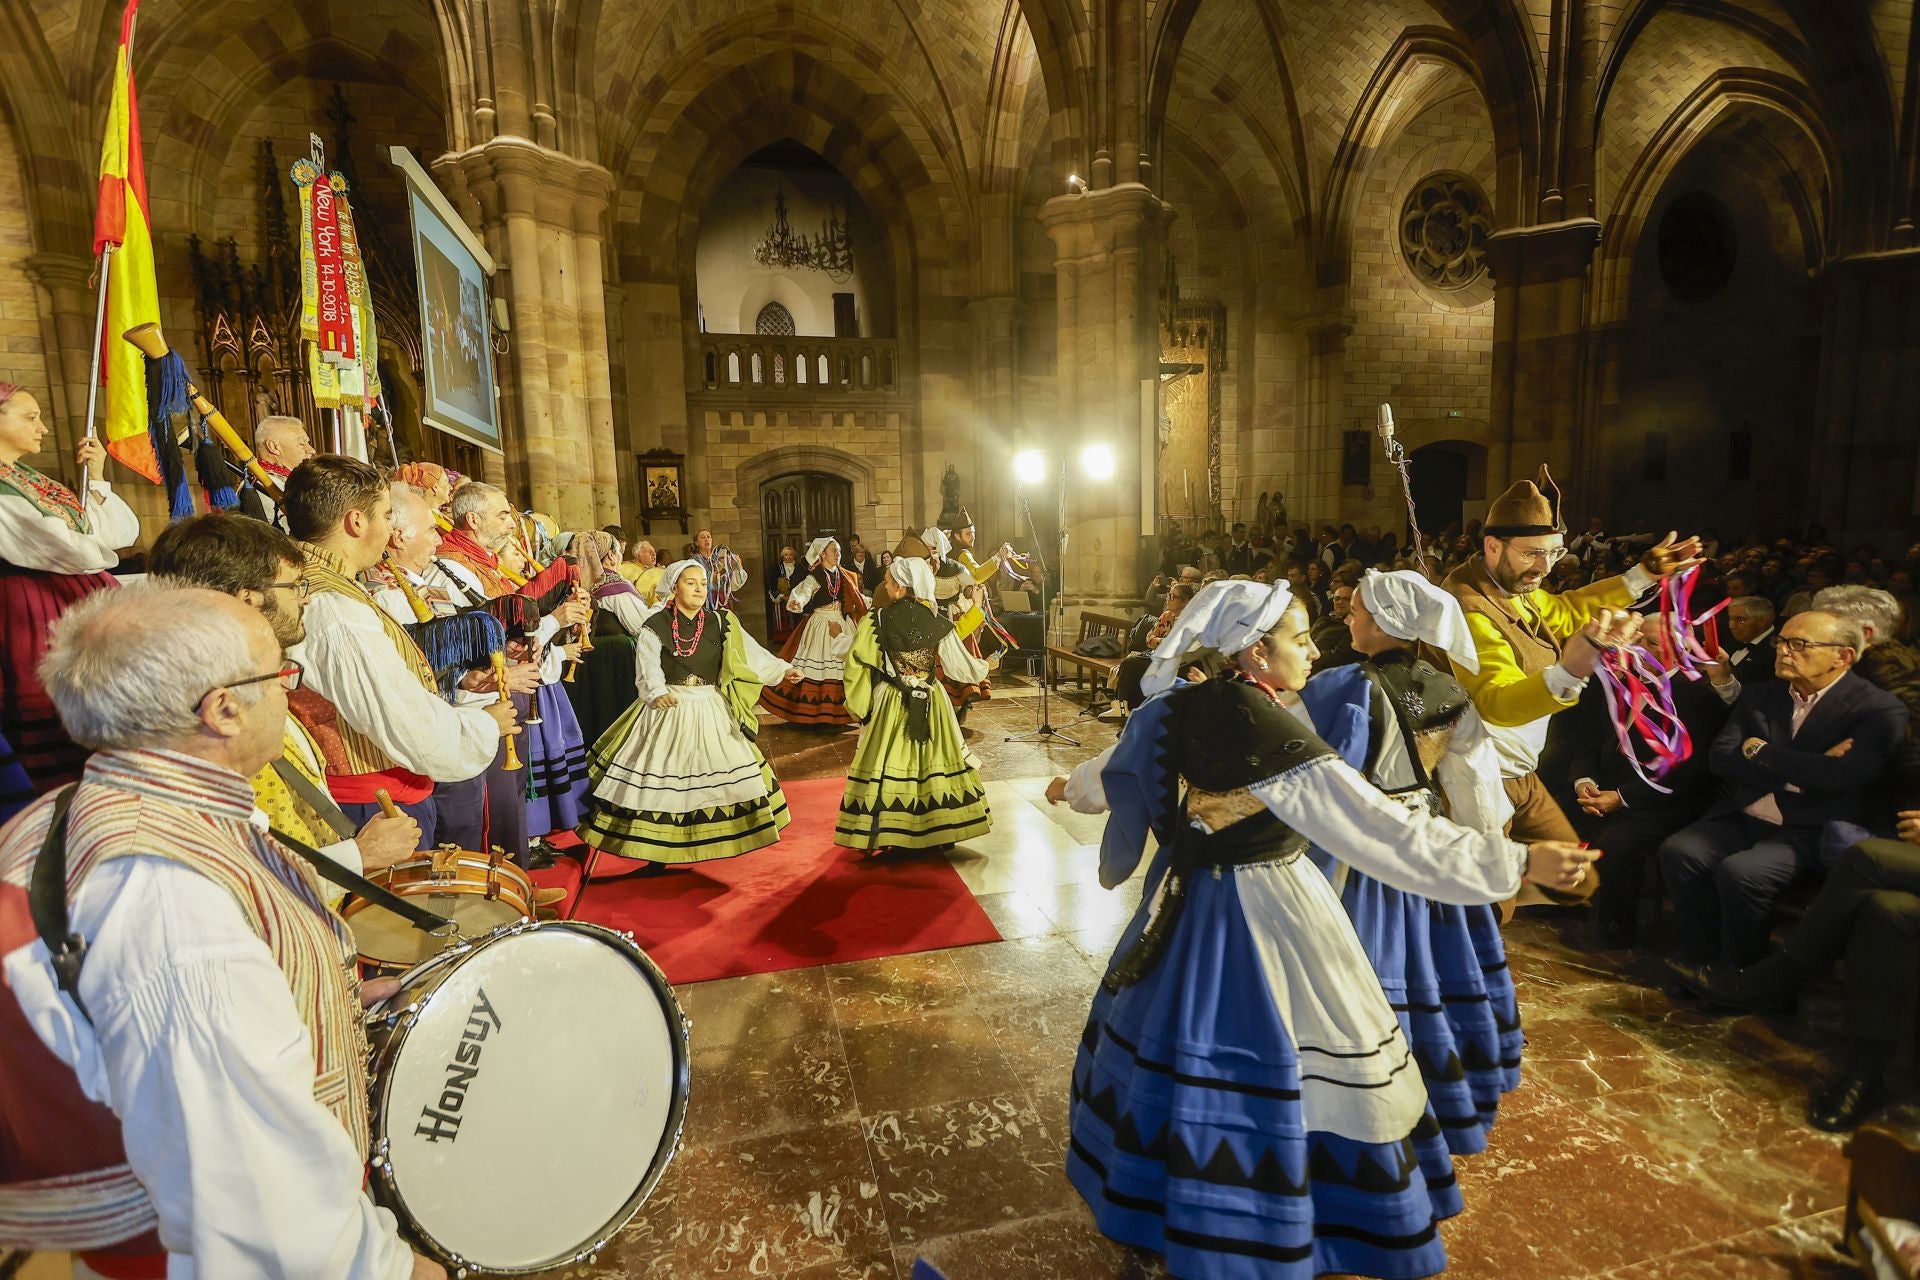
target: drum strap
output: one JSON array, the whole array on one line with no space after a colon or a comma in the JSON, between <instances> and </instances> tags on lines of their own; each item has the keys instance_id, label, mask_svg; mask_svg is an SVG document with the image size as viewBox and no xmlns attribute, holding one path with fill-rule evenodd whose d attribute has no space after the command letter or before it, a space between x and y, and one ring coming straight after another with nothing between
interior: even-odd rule
<instances>
[{"instance_id":1,"label":"drum strap","mask_svg":"<svg viewBox=\"0 0 1920 1280\"><path fill-rule=\"evenodd\" d=\"M405 919L417 930L424 932L454 932L453 922L413 903L359 874L349 870L323 853L277 829L270 829L273 838L309 863L319 877L350 893Z\"/></svg>"},{"instance_id":2,"label":"drum strap","mask_svg":"<svg viewBox=\"0 0 1920 1280\"><path fill-rule=\"evenodd\" d=\"M87 951L87 940L71 932L67 891L66 831L68 812L78 784L70 784L57 792L49 826L32 873L29 889L29 909L35 928L50 954L50 961L58 984L90 1024L93 1020L80 996L78 982Z\"/></svg>"},{"instance_id":3,"label":"drum strap","mask_svg":"<svg viewBox=\"0 0 1920 1280\"><path fill-rule=\"evenodd\" d=\"M327 793L318 787L283 756L272 762L270 767L291 792L342 840L352 839L356 833L354 825Z\"/></svg>"}]
</instances>

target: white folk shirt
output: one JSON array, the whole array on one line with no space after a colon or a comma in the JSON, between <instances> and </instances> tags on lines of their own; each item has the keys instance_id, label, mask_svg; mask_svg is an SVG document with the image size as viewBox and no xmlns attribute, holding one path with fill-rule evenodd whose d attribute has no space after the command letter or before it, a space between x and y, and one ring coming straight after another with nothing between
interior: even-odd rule
<instances>
[{"instance_id":1,"label":"white folk shirt","mask_svg":"<svg viewBox=\"0 0 1920 1280\"><path fill-rule=\"evenodd\" d=\"M342 720L364 734L399 766L437 782L461 782L477 776L490 765L498 748L499 731L493 718L479 707L455 707L422 685L388 636L371 599L361 602L330 591L311 596L305 610L306 638L288 652L304 669L307 684L336 708Z\"/></svg>"},{"instance_id":2,"label":"white folk shirt","mask_svg":"<svg viewBox=\"0 0 1920 1280\"><path fill-rule=\"evenodd\" d=\"M1789 687L1793 707L1789 742L1797 734L1817 703L1840 681L1836 680L1812 694L1804 696ZM1744 811L1748 815L1777 826L1784 826L1784 818L1774 794L1769 792L1748 805ZM1786 789L1798 791L1798 786L1789 783Z\"/></svg>"},{"instance_id":3,"label":"white folk shirt","mask_svg":"<svg viewBox=\"0 0 1920 1280\"><path fill-rule=\"evenodd\" d=\"M80 981L91 1025L55 984L44 944L37 942L5 957L5 977L42 1042L73 1069L88 1097L107 1104L120 1120L128 1162L154 1202L170 1280L273 1276L282 1280L403 1279L412 1273L411 1250L398 1238L394 1217L363 1194L365 1162L338 1119L314 1097L314 1060L309 1033L295 1008L285 977L264 942L249 928L230 894L205 876L161 857L133 856L106 861L87 875L71 905L73 929L91 941ZM256 809L251 820L264 829L266 816Z\"/></svg>"},{"instance_id":4,"label":"white folk shirt","mask_svg":"<svg viewBox=\"0 0 1920 1280\"><path fill-rule=\"evenodd\" d=\"M104 481L91 481L85 507L90 533L78 533L57 517L46 515L26 499L13 493L0 494L0 559L21 568L62 574L83 574L110 570L118 564L117 549L137 542L141 531L138 518Z\"/></svg>"}]
</instances>

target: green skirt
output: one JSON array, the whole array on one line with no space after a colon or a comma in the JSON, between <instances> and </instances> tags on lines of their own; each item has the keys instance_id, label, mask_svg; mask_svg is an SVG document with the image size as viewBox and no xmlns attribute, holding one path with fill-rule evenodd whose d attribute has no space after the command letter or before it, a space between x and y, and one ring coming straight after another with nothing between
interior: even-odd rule
<instances>
[{"instance_id":1,"label":"green skirt","mask_svg":"<svg viewBox=\"0 0 1920 1280\"><path fill-rule=\"evenodd\" d=\"M856 849L939 847L983 835L991 830L991 814L978 771L966 762L960 728L944 689L933 684L929 742L915 743L907 735L907 711L901 694L889 684L875 688L873 711L865 725L845 784L835 834L837 844Z\"/></svg>"}]
</instances>

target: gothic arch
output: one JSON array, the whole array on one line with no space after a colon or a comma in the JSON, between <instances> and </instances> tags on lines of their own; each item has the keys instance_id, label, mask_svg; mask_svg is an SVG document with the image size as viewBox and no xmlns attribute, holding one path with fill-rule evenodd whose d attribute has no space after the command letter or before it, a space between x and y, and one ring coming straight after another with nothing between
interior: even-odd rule
<instances>
[{"instance_id":1,"label":"gothic arch","mask_svg":"<svg viewBox=\"0 0 1920 1280\"><path fill-rule=\"evenodd\" d=\"M1792 178L1803 235L1823 256L1833 253L1842 215L1840 197L1844 184L1838 162L1838 145L1822 119L1807 87L1786 76L1749 69L1726 69L1712 75L1687 98L1634 163L1606 225L1596 261L1588 320L1597 327L1625 318L1632 264L1648 212L1677 165L1696 145L1719 129L1745 118L1774 138L1772 150Z\"/></svg>"},{"instance_id":2,"label":"gothic arch","mask_svg":"<svg viewBox=\"0 0 1920 1280\"><path fill-rule=\"evenodd\" d=\"M1486 103L1486 91L1464 42L1444 28L1419 28L1403 32L1361 96L1335 156L1322 204L1322 233L1317 237L1316 280L1321 287L1338 286L1350 275L1354 215L1365 186L1372 159L1402 125L1413 119L1463 78ZM1525 211L1515 205L1512 190L1519 184L1518 157L1496 133L1497 170L1494 196L1498 223L1507 227L1523 222Z\"/></svg>"}]
</instances>

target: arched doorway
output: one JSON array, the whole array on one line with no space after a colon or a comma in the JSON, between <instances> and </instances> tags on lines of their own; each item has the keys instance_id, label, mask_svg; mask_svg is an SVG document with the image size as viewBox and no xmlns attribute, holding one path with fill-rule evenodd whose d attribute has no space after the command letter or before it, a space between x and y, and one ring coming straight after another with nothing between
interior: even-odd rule
<instances>
[{"instance_id":1,"label":"arched doorway","mask_svg":"<svg viewBox=\"0 0 1920 1280\"><path fill-rule=\"evenodd\" d=\"M777 565L782 546L791 546L804 558L805 549L814 537L829 536L845 539L852 528L852 485L848 479L822 472L808 471L783 474L762 483L760 491L764 564Z\"/></svg>"},{"instance_id":2,"label":"arched doorway","mask_svg":"<svg viewBox=\"0 0 1920 1280\"><path fill-rule=\"evenodd\" d=\"M1411 491L1422 534L1434 534L1449 525L1464 526L1465 506L1470 499L1485 499L1486 452L1484 446L1465 441L1448 440L1430 443L1414 450L1409 454Z\"/></svg>"}]
</instances>

